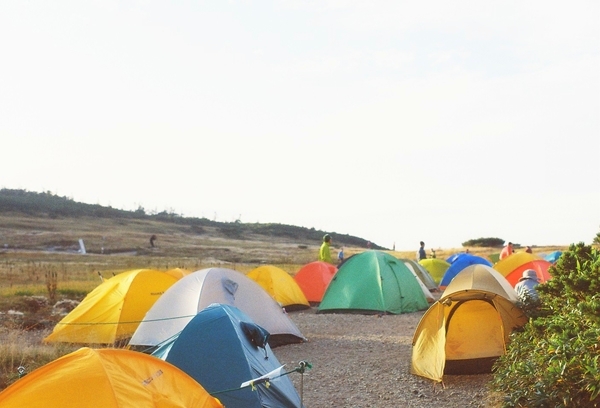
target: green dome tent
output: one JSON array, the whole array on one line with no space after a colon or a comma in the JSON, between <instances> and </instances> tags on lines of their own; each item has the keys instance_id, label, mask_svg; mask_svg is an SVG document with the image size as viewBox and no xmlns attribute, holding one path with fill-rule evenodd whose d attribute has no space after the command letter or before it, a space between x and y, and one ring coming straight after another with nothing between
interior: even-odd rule
<instances>
[{"instance_id":1,"label":"green dome tent","mask_svg":"<svg viewBox=\"0 0 600 408\"><path fill-rule=\"evenodd\" d=\"M394 314L409 313L427 309L429 305L416 276L406 267L404 263L391 255L380 251L370 250L351 257L342 265L331 281L318 308L318 313L334 313L338 312L355 313L387 313Z\"/></svg>"}]
</instances>

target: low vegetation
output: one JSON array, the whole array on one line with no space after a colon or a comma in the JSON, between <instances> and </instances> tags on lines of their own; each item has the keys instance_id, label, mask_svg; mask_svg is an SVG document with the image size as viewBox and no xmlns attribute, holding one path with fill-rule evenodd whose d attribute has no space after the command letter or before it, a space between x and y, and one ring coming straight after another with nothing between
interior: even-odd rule
<instances>
[{"instance_id":1,"label":"low vegetation","mask_svg":"<svg viewBox=\"0 0 600 408\"><path fill-rule=\"evenodd\" d=\"M572 246L561 257L555 266L550 269L553 279L537 288L540 295L539 303L525 305L531 320L521 332L515 333L506 354L497 361L492 387L505 396L503 406L510 407L600 407L600 250L580 243Z\"/></svg>"}]
</instances>

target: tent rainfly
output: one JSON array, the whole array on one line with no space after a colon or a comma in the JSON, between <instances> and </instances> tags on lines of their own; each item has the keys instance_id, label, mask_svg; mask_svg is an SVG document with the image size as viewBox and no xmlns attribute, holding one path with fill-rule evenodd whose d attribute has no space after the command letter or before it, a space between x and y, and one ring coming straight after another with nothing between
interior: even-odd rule
<instances>
[{"instance_id":1,"label":"tent rainfly","mask_svg":"<svg viewBox=\"0 0 600 408\"><path fill-rule=\"evenodd\" d=\"M129 342L129 346L142 346L151 347L156 346L180 332L197 313L213 303L228 304L238 308L251 318L254 322L264 328L271 334L269 342L270 346L274 347L285 344L302 342L307 340L282 308L262 287L242 273L237 271L225 268L206 268L192 273L182 278L169 288L159 300L148 311Z\"/></svg>"},{"instance_id":2,"label":"tent rainfly","mask_svg":"<svg viewBox=\"0 0 600 408\"><path fill-rule=\"evenodd\" d=\"M302 290L310 304L316 304L320 303L327 287L337 271L337 267L326 262L320 261L315 261L307 264L300 268L294 276L294 279Z\"/></svg>"},{"instance_id":3,"label":"tent rainfly","mask_svg":"<svg viewBox=\"0 0 600 408\"><path fill-rule=\"evenodd\" d=\"M413 336L411 370L413 374L441 382L444 374L472 374L489 372L495 360L505 352L510 333L516 328L523 326L528 319L517 305L518 299L515 291L502 275L489 266L481 264L474 264L464 269L456 275L442 294L441 298L430 307L420 320Z\"/></svg>"},{"instance_id":4,"label":"tent rainfly","mask_svg":"<svg viewBox=\"0 0 600 408\"><path fill-rule=\"evenodd\" d=\"M262 265L248 272L246 276L255 281L283 307L288 311L307 309L311 306L299 286L292 276L282 269L272 265Z\"/></svg>"},{"instance_id":5,"label":"tent rainfly","mask_svg":"<svg viewBox=\"0 0 600 408\"><path fill-rule=\"evenodd\" d=\"M212 304L198 313L178 335L174 336L151 354L178 367L188 374L204 387L208 392L216 396L227 408L300 407L302 402L289 377L281 375L268 384L261 384L253 387L242 385L251 380L278 371L282 366L268 345L269 333L238 309L230 305Z\"/></svg>"},{"instance_id":6,"label":"tent rainfly","mask_svg":"<svg viewBox=\"0 0 600 408\"><path fill-rule=\"evenodd\" d=\"M146 313L170 286L176 282L178 278L168 273L156 270L144 269L139 269L120 273L106 280L88 294L83 301L62 319L54 328L52 333L45 338L43 342L59 342L89 344L111 344L128 340L138 327L140 322Z\"/></svg>"},{"instance_id":7,"label":"tent rainfly","mask_svg":"<svg viewBox=\"0 0 600 408\"><path fill-rule=\"evenodd\" d=\"M83 347L76 351L59 358L33 371L17 381L0 393L0 405L4 408L43 407L114 408L184 408L188 407L209 408L219 408L224 406L191 377L180 369L157 358L138 352L121 349L94 349Z\"/></svg>"},{"instance_id":8,"label":"tent rainfly","mask_svg":"<svg viewBox=\"0 0 600 408\"><path fill-rule=\"evenodd\" d=\"M329 285L318 308L318 313L355 313L374 314L387 313L394 314L409 313L427 309L429 306L420 282L416 276L402 261L382 251L370 250L359 254L355 254L342 264Z\"/></svg>"}]
</instances>

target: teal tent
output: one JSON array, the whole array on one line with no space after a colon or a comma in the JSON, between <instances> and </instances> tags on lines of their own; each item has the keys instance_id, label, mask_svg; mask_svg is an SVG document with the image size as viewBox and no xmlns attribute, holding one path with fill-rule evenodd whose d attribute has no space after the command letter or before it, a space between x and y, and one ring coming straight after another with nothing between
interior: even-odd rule
<instances>
[{"instance_id":1,"label":"teal tent","mask_svg":"<svg viewBox=\"0 0 600 408\"><path fill-rule=\"evenodd\" d=\"M211 304L200 312L186 325L182 331L161 345L152 355L173 364L200 383L210 394L218 398L225 407L232 408L290 407L302 407L301 399L289 377L283 371L282 366L272 352L268 343L269 333L263 328L257 325L246 315L234 306L223 304ZM258 378L274 371L273 380L252 386L242 386L246 382Z\"/></svg>"},{"instance_id":2,"label":"teal tent","mask_svg":"<svg viewBox=\"0 0 600 408\"><path fill-rule=\"evenodd\" d=\"M354 312L359 313L387 313L394 314L409 313L427 309L429 305L416 276L402 261L384 252L374 250L370 250L351 257L342 265L331 281L318 308L318 313Z\"/></svg>"}]
</instances>

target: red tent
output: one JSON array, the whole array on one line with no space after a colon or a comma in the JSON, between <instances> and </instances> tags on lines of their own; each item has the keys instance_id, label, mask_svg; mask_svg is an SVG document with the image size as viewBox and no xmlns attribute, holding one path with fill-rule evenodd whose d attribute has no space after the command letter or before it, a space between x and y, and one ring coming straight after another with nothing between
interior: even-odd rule
<instances>
[{"instance_id":1,"label":"red tent","mask_svg":"<svg viewBox=\"0 0 600 408\"><path fill-rule=\"evenodd\" d=\"M337 271L337 267L326 262L316 261L304 265L296 274L294 278L300 287L308 301L311 303L320 303L331 280Z\"/></svg>"},{"instance_id":2,"label":"red tent","mask_svg":"<svg viewBox=\"0 0 600 408\"><path fill-rule=\"evenodd\" d=\"M525 270L532 269L535 271L538 278L539 283L543 283L551 279L551 275L549 274L548 269L552 264L552 263L545 260L533 260L523 264L514 269L505 276L505 277L513 287L514 287L519 280L522 276L522 274Z\"/></svg>"}]
</instances>

